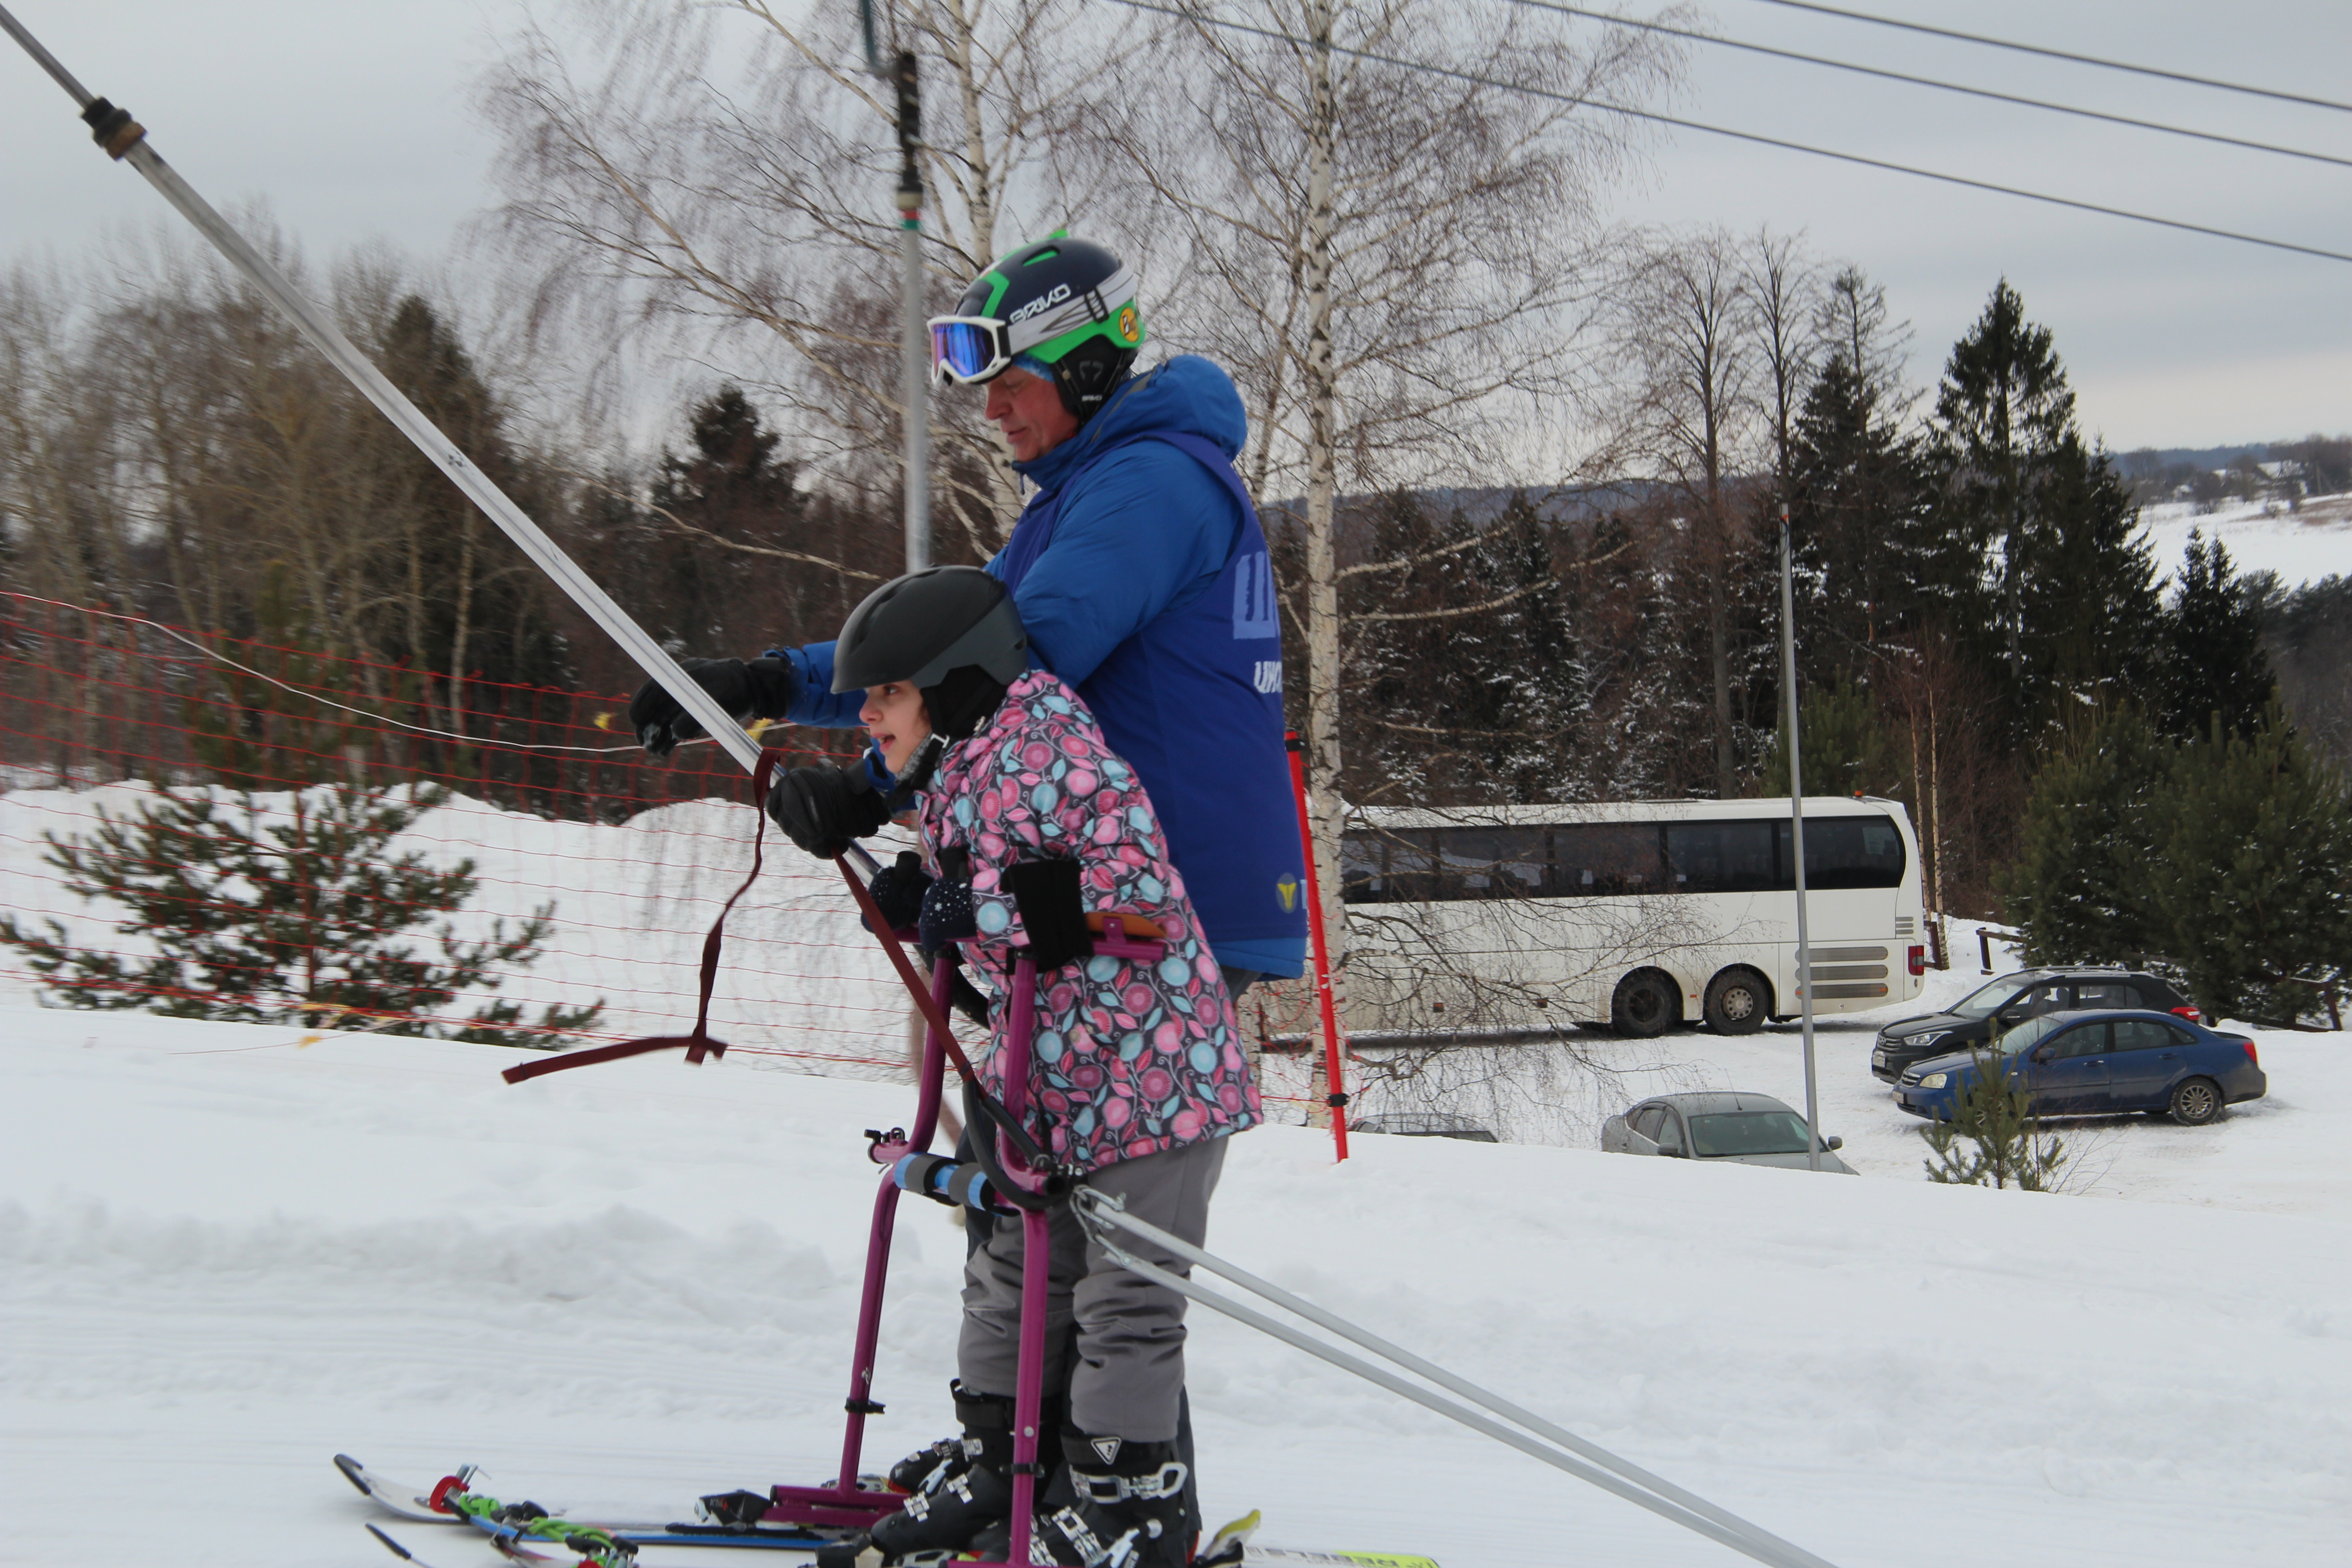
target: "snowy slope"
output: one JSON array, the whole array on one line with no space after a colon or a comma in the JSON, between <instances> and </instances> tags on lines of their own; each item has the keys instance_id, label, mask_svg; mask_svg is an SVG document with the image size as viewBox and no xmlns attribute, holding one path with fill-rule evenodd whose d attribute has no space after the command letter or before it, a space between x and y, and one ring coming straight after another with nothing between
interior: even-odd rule
<instances>
[{"instance_id":1,"label":"snowy slope","mask_svg":"<svg viewBox=\"0 0 2352 1568\"><path fill-rule=\"evenodd\" d=\"M2144 533L2153 545L2159 579L2179 574L2190 531L2198 530L2225 544L2234 566L2242 573L2273 572L2288 589L2333 574L2352 576L2352 496L2331 496L2305 501L2299 511L2291 512L2259 502L2228 504L2204 515L2197 513L2192 503L2165 503L2142 510Z\"/></svg>"},{"instance_id":2,"label":"snowy slope","mask_svg":"<svg viewBox=\"0 0 2352 1568\"><path fill-rule=\"evenodd\" d=\"M327 1467L335 1449L425 1479L465 1459L545 1503L613 1500L657 1510L701 1490L819 1476L832 1468L871 1175L857 1129L905 1120L903 1086L783 1073L762 1062L636 1061L506 1089L495 1048L232 1026L0 1006L0 1561L94 1567L388 1563L357 1527L365 1507ZM2267 1213L2257 1161L2221 1168L2252 1197L2246 1207L2013 1194L1605 1156L1581 1150L1365 1137L1337 1169L1319 1133L1270 1127L1236 1144L1210 1245L1845 1564L2196 1564L2340 1562L2352 1490L2352 1224L2332 1169L2352 1091L2340 1038L2265 1036L2263 1048L2284 1108L2206 1131L2311 1163L2311 1199ZM1276 1542L1427 1551L1453 1568L1731 1563L1730 1554L1227 1322L1199 1313L1192 1363L1211 1513L1265 1506ZM961 1233L924 1205L904 1223L876 1390L888 1404L867 1461L888 1459L940 1431ZM468 1541L432 1537L454 1568L494 1560ZM2314 1127L2292 1145L2266 1128Z\"/></svg>"}]
</instances>

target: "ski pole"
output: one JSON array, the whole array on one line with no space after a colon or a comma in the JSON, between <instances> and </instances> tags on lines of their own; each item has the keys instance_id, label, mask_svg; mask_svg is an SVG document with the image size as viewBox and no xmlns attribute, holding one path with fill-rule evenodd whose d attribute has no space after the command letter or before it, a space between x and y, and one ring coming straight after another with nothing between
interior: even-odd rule
<instances>
[{"instance_id":1,"label":"ski pole","mask_svg":"<svg viewBox=\"0 0 2352 1568\"><path fill-rule=\"evenodd\" d=\"M647 676L659 682L748 773L757 771L761 748L487 475L483 473L337 329L327 315L301 294L156 153L130 112L90 92L2 5L0 25L73 99L100 147L117 161L128 163L288 317L299 331L600 626L614 638Z\"/></svg>"},{"instance_id":2,"label":"ski pole","mask_svg":"<svg viewBox=\"0 0 2352 1568\"><path fill-rule=\"evenodd\" d=\"M1073 1207L1095 1241L1121 1267L1326 1361L1759 1562L1780 1568L1834 1568L1824 1560L1548 1421L1161 1229L1126 1213L1118 1199L1080 1184L1073 1193ZM1111 1226L1144 1238L1528 1430L1523 1433L1440 1395L1137 1256L1107 1233Z\"/></svg>"}]
</instances>

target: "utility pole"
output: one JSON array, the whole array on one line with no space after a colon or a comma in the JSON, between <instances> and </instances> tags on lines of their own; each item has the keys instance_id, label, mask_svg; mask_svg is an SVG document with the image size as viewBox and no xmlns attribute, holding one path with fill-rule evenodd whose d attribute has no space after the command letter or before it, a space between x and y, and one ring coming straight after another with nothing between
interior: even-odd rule
<instances>
[{"instance_id":1,"label":"utility pole","mask_svg":"<svg viewBox=\"0 0 2352 1568\"><path fill-rule=\"evenodd\" d=\"M1790 513L1785 496L1778 507L1782 605L1781 633L1786 707L1797 931L1797 973L1800 995L1806 1111L1809 1132L1809 1169L1820 1171L1822 1147L1818 1103L1812 982L1811 978L1803 823L1798 692L1793 646L1793 578Z\"/></svg>"},{"instance_id":2,"label":"utility pole","mask_svg":"<svg viewBox=\"0 0 2352 1568\"><path fill-rule=\"evenodd\" d=\"M918 60L913 49L901 49L887 66L879 51L872 0L858 0L867 70L896 89L896 123L902 162L895 200L900 217L902 276L901 373L904 439L904 522L906 571L916 572L930 565L928 468L928 405L929 372L920 215L925 194L920 166L921 132Z\"/></svg>"},{"instance_id":3,"label":"utility pole","mask_svg":"<svg viewBox=\"0 0 2352 1568\"><path fill-rule=\"evenodd\" d=\"M905 548L907 571L916 572L930 565L928 468L928 416L929 374L921 219L924 192L919 162L921 137L917 55L910 49L899 51L894 70L902 165L896 198L900 214L902 264L902 395L905 409Z\"/></svg>"}]
</instances>

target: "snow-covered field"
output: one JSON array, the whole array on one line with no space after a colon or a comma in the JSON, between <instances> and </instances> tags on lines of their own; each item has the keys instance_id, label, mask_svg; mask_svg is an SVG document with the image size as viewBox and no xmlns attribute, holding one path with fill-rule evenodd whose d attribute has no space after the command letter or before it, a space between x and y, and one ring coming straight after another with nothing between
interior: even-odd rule
<instances>
[{"instance_id":1,"label":"snow-covered field","mask_svg":"<svg viewBox=\"0 0 2352 1568\"><path fill-rule=\"evenodd\" d=\"M367 1508L327 1466L335 1450L425 1480L465 1460L541 1502L671 1508L699 1491L820 1477L833 1468L871 1177L858 1129L906 1120L904 1087L779 1071L775 1060L629 1062L507 1089L494 1048L216 1024L0 1005L6 1117L0 1155L0 1561L235 1568L390 1562L359 1528ZM2097 1130L2094 1196L1936 1188L1862 1059L1866 1030L1823 1031L1823 1100L1861 1179L1618 1157L1581 1150L1363 1136L1338 1168L1320 1132L1268 1127L1235 1145L1210 1246L1844 1564L2307 1563L2341 1561L2352 1505L2352 1194L2341 1153L2352 1115L2352 1054L2341 1037L2264 1035L2273 1098L2196 1132L2137 1119ZM1452 1568L1731 1563L1731 1554L1210 1314L1197 1312L1192 1373L1212 1515L1265 1508L1272 1542L1427 1552ZM901 1223L867 1462L885 1461L942 1431L961 1232L920 1204ZM1792 1031L1737 1042L1671 1037L1637 1070L1718 1079L1795 1096ZM485 1546L423 1526L406 1533L448 1568L494 1562Z\"/></svg>"},{"instance_id":2,"label":"snow-covered field","mask_svg":"<svg viewBox=\"0 0 2352 1568\"><path fill-rule=\"evenodd\" d=\"M2190 531L2198 530L2224 542L2233 564L2242 572L2273 572L2287 589L2333 574L2352 575L2352 496L2338 495L2306 500L2296 512L2260 502L2226 504L2207 514L2198 514L2190 502L2149 506L2142 511L2143 529L2154 546L2158 576L2179 574Z\"/></svg>"}]
</instances>

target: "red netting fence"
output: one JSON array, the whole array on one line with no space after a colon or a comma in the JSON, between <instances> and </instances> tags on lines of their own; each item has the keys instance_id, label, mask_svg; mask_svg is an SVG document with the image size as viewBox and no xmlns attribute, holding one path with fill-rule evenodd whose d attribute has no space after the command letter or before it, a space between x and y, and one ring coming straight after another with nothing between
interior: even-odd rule
<instances>
[{"instance_id":1,"label":"red netting fence","mask_svg":"<svg viewBox=\"0 0 2352 1568\"><path fill-rule=\"evenodd\" d=\"M400 802L428 787L439 796L383 847L445 870L470 861L474 885L452 912L410 911L478 943L545 910L545 932L532 953L484 965L481 984L425 1006L299 1010L299 997L276 995L276 1015L335 1026L447 1031L463 1027L490 993L524 1009L506 1037L530 1038L544 1008L603 1004L592 1024L560 1032L572 1042L681 1032L694 1016L703 934L750 868L757 814L741 772L713 744L687 744L667 764L646 759L627 732L625 694L568 691L426 672L16 594L0 594L0 909L84 960L76 977L37 972L26 949L0 942L0 1000L87 1003L226 1016L259 981L227 963L158 984L152 975L157 944L124 904L73 892L53 841L88 845L103 826L154 806L163 785L212 809L211 831L264 846L280 842L300 812L318 816L321 792L384 792ZM906 1068L910 1007L830 866L813 862L771 831L765 869L731 916L709 1026L736 1050L813 1071L898 1075ZM772 728L761 740L812 760L856 753L855 732ZM375 938L393 944L422 929L393 909ZM298 862L281 858L236 885L300 875ZM1309 1089L1300 1083L1268 1082L1269 1099L1297 1100ZM340 941L365 941L344 921Z\"/></svg>"}]
</instances>

